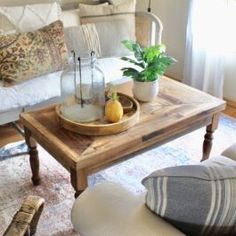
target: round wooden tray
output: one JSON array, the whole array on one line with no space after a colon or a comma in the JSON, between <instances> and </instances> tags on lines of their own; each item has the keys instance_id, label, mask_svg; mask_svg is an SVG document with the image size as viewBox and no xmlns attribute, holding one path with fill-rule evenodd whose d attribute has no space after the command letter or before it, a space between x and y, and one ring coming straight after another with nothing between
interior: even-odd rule
<instances>
[{"instance_id":1,"label":"round wooden tray","mask_svg":"<svg viewBox=\"0 0 236 236\"><path fill-rule=\"evenodd\" d=\"M85 135L96 136L116 134L126 130L135 125L139 120L139 116L140 110L139 103L133 98L127 95L120 93L118 93L119 99L125 101L123 106L124 110L124 115L122 119L118 122L116 123L108 123L105 119L105 118L97 121L86 123L81 123L73 121L70 120L63 116L60 110L61 105L56 106L56 112L58 116L59 122L61 126L70 131Z\"/></svg>"}]
</instances>

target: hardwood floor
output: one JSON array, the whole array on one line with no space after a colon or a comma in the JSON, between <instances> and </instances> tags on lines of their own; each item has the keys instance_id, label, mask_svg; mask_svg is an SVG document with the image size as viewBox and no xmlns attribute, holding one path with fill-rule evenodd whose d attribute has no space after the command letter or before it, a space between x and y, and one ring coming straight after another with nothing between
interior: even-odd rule
<instances>
[{"instance_id":1,"label":"hardwood floor","mask_svg":"<svg viewBox=\"0 0 236 236\"><path fill-rule=\"evenodd\" d=\"M0 147L1 147L9 143L19 141L24 139L22 135L10 124L8 124L6 125L0 126Z\"/></svg>"},{"instance_id":2,"label":"hardwood floor","mask_svg":"<svg viewBox=\"0 0 236 236\"><path fill-rule=\"evenodd\" d=\"M0 147L1 147L9 143L22 140L24 139L18 132L15 128L11 127L13 126L9 124L8 125L0 126ZM231 105L227 105L226 110L225 108L224 114L226 114L236 119L236 107L232 106Z\"/></svg>"},{"instance_id":3,"label":"hardwood floor","mask_svg":"<svg viewBox=\"0 0 236 236\"><path fill-rule=\"evenodd\" d=\"M226 110L225 108L224 114L226 114L234 118L236 118L236 107L233 107L229 105L227 105Z\"/></svg>"}]
</instances>

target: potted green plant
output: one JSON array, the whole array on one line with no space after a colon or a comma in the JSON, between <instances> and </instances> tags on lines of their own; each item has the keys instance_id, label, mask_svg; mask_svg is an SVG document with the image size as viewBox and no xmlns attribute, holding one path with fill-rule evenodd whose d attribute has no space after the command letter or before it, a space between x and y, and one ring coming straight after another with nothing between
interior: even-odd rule
<instances>
[{"instance_id":1,"label":"potted green plant","mask_svg":"<svg viewBox=\"0 0 236 236\"><path fill-rule=\"evenodd\" d=\"M137 43L129 40L125 40L121 42L126 48L134 53L134 59L129 57L122 57L121 59L128 62L132 63L135 67L128 67L122 68L123 76L131 77L134 81L133 93L135 98L143 102L148 102L154 99L157 95L159 91L159 84L158 80L165 72L167 68L171 65L177 61L173 57L166 55L165 50L166 52L166 46L163 44L147 47L142 47Z\"/></svg>"}]
</instances>

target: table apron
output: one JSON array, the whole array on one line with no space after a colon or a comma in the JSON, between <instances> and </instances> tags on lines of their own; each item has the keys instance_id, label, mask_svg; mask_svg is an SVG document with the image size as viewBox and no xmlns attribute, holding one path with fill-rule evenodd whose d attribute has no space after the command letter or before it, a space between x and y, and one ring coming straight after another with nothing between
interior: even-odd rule
<instances>
[{"instance_id":1,"label":"table apron","mask_svg":"<svg viewBox=\"0 0 236 236\"><path fill-rule=\"evenodd\" d=\"M208 125L212 123L212 116L210 116L205 118L198 121L195 121L194 125L191 125L187 127L178 127L180 128L173 130L175 131L170 130L169 132L163 133L163 135L161 135L157 132L153 132L152 134L145 136L141 139L140 145L138 150L137 151L137 146L133 147L134 146L130 147L127 151L127 148L121 152L117 153L111 152L112 154L110 158L99 162L94 164L84 168L85 171L86 169L86 173L91 174L106 168L122 162L128 159L132 158L137 155L147 151L151 149L162 145L175 139L193 131ZM203 139L204 141L204 136Z\"/></svg>"}]
</instances>

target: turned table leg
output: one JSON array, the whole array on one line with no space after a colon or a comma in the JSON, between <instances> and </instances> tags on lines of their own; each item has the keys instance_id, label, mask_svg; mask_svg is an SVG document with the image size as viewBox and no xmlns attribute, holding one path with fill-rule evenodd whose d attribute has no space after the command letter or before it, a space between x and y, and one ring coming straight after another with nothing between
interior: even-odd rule
<instances>
[{"instance_id":1,"label":"turned table leg","mask_svg":"<svg viewBox=\"0 0 236 236\"><path fill-rule=\"evenodd\" d=\"M75 189L75 193L74 195L76 199L87 187L88 186L87 179L88 176L86 175L85 171L81 170L70 169L72 170L70 170L71 176L71 183L73 187Z\"/></svg>"},{"instance_id":2,"label":"turned table leg","mask_svg":"<svg viewBox=\"0 0 236 236\"><path fill-rule=\"evenodd\" d=\"M219 120L219 114L217 114L212 117L212 123L206 127L206 133L204 137L203 148L203 156L201 161L203 161L209 158L212 147L213 135L214 131L217 129Z\"/></svg>"},{"instance_id":3,"label":"turned table leg","mask_svg":"<svg viewBox=\"0 0 236 236\"><path fill-rule=\"evenodd\" d=\"M34 185L38 185L40 184L39 167L39 160L38 155L37 146L36 142L31 135L31 131L25 127L24 126L25 136L25 140L28 147L30 159L30 164L32 172L32 181Z\"/></svg>"}]
</instances>

